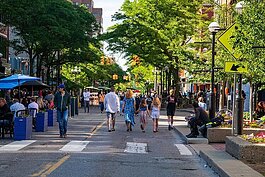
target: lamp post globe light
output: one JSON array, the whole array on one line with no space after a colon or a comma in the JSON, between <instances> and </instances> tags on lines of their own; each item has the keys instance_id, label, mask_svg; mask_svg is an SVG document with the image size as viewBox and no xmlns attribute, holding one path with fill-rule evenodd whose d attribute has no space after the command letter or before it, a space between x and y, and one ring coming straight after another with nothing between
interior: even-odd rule
<instances>
[{"instance_id":1,"label":"lamp post globe light","mask_svg":"<svg viewBox=\"0 0 265 177\"><path fill-rule=\"evenodd\" d=\"M238 14L242 14L243 8L245 4L244 1L241 1L237 3L235 7L235 9Z\"/></svg>"},{"instance_id":2,"label":"lamp post globe light","mask_svg":"<svg viewBox=\"0 0 265 177\"><path fill-rule=\"evenodd\" d=\"M212 35L212 52L211 69L211 85L210 100L209 111L209 115L210 119L213 119L215 117L216 105L216 97L214 92L215 88L214 77L215 57L215 36L218 31L220 28L219 24L216 22L212 22L209 26L208 28Z\"/></svg>"}]
</instances>

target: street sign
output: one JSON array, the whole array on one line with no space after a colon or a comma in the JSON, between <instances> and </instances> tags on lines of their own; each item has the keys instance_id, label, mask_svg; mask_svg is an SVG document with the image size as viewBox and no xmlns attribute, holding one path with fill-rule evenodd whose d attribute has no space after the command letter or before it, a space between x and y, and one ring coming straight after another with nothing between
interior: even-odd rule
<instances>
[{"instance_id":1,"label":"street sign","mask_svg":"<svg viewBox=\"0 0 265 177\"><path fill-rule=\"evenodd\" d=\"M237 23L236 25L235 23L229 27L218 39L218 40L228 51L234 58L239 59L242 54L242 53L237 51L234 49L232 44L231 43L231 38L232 40L235 36L233 35L238 31L239 27Z\"/></svg>"},{"instance_id":2,"label":"street sign","mask_svg":"<svg viewBox=\"0 0 265 177\"><path fill-rule=\"evenodd\" d=\"M247 67L246 63L237 61L227 61L229 62L225 62L225 72L236 73L246 73L247 71Z\"/></svg>"}]
</instances>

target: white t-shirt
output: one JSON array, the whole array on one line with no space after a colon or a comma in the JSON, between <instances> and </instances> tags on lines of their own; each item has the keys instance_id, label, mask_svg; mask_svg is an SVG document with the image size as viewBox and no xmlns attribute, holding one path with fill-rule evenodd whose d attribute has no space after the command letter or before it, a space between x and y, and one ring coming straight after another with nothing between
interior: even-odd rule
<instances>
[{"instance_id":1,"label":"white t-shirt","mask_svg":"<svg viewBox=\"0 0 265 177\"><path fill-rule=\"evenodd\" d=\"M37 109L38 110L34 112L32 116L34 116L35 118L37 111L38 113L39 106L36 102L32 102L28 105L28 109L33 108Z\"/></svg>"},{"instance_id":2,"label":"white t-shirt","mask_svg":"<svg viewBox=\"0 0 265 177\"><path fill-rule=\"evenodd\" d=\"M14 111L14 117L16 117L16 115L17 111L21 110L25 110L25 106L22 104L18 102L15 103L10 106L10 109L13 113ZM17 116L20 116L20 112L19 115Z\"/></svg>"},{"instance_id":3,"label":"white t-shirt","mask_svg":"<svg viewBox=\"0 0 265 177\"><path fill-rule=\"evenodd\" d=\"M90 99L90 92L86 91L88 92L84 91L86 92L83 92L84 101L89 101Z\"/></svg>"},{"instance_id":4,"label":"white t-shirt","mask_svg":"<svg viewBox=\"0 0 265 177\"><path fill-rule=\"evenodd\" d=\"M119 98L115 92L108 92L110 93L106 94L104 101L104 104L106 112L115 113L119 111L120 107L120 103Z\"/></svg>"}]
</instances>

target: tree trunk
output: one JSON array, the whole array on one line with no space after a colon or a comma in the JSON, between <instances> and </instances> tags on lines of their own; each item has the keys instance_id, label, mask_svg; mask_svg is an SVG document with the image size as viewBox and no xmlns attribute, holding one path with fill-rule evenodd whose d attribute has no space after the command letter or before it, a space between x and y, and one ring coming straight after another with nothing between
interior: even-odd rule
<instances>
[{"instance_id":1,"label":"tree trunk","mask_svg":"<svg viewBox=\"0 0 265 177\"><path fill-rule=\"evenodd\" d=\"M34 68L33 64L34 66L33 52L32 48L29 48L29 61L30 65L29 63L30 70L30 74L28 75L33 76L33 66Z\"/></svg>"},{"instance_id":2,"label":"tree trunk","mask_svg":"<svg viewBox=\"0 0 265 177\"><path fill-rule=\"evenodd\" d=\"M250 101L249 107L250 119L251 123L253 120L253 115L252 117L253 113L253 92L254 88L253 90L253 85L251 81L250 82L250 97L249 95Z\"/></svg>"}]
</instances>

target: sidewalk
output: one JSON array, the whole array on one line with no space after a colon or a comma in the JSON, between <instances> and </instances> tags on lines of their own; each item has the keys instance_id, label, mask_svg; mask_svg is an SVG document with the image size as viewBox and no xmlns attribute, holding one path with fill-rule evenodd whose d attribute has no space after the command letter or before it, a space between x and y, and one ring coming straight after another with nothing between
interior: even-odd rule
<instances>
[{"instance_id":1,"label":"sidewalk","mask_svg":"<svg viewBox=\"0 0 265 177\"><path fill-rule=\"evenodd\" d=\"M174 130L179 133L186 142L188 144L196 151L199 156L205 160L210 167L222 177L237 177L241 176L250 177L262 177L263 175L254 170L245 164L241 161L236 159L229 154L225 150L225 144L223 143L208 144L208 139L201 136L199 136L196 138L186 138L185 134L186 135L190 133L190 129L187 126L187 122L185 122L185 116L189 116L192 109L177 109L174 121ZM161 114L166 115L166 111L161 111Z\"/></svg>"}]
</instances>

